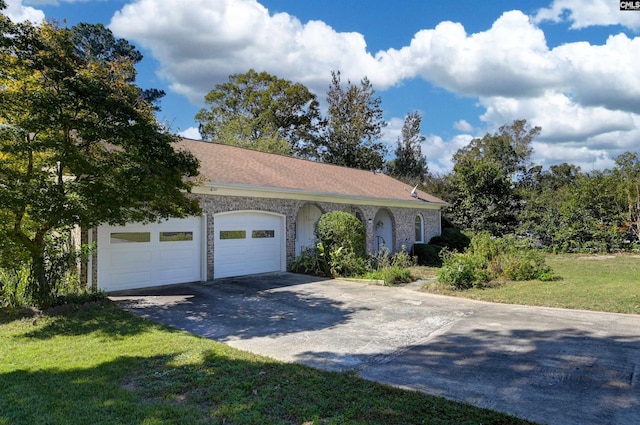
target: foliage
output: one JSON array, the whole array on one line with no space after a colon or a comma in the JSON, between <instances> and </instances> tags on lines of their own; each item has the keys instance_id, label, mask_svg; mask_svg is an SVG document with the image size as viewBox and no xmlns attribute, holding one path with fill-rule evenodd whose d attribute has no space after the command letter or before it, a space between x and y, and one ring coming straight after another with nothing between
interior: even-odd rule
<instances>
[{"instance_id":1,"label":"foliage","mask_svg":"<svg viewBox=\"0 0 640 425\"><path fill-rule=\"evenodd\" d=\"M484 287L490 280L505 278L513 280L553 279L553 274L550 268L545 264L545 256L543 252L527 246L527 241L520 241L513 237L497 238L487 232L476 234L472 239L470 248L464 253L455 253L444 250L442 267L438 273L438 279L445 284L449 284L458 289L468 289L474 287Z\"/></svg>"},{"instance_id":2,"label":"foliage","mask_svg":"<svg viewBox=\"0 0 640 425\"><path fill-rule=\"evenodd\" d=\"M366 231L362 223L352 214L342 211L334 211L322 215L316 224L314 232L317 240L321 242L328 252L332 252L340 248L344 248L344 254L351 252L357 256L364 258L366 254L365 248L366 236Z\"/></svg>"},{"instance_id":3,"label":"foliage","mask_svg":"<svg viewBox=\"0 0 640 425\"><path fill-rule=\"evenodd\" d=\"M457 228L444 227L440 236L433 237L429 242L430 245L437 245L453 251L462 252L467 249L471 242L471 238Z\"/></svg>"},{"instance_id":4,"label":"foliage","mask_svg":"<svg viewBox=\"0 0 640 425\"><path fill-rule=\"evenodd\" d=\"M397 145L395 152L396 158L387 163L387 169L388 174L398 179L414 185L422 183L428 173L427 162L421 151L421 145L426 138L420 134L420 127L422 118L418 112L407 114L401 131L402 139L398 138Z\"/></svg>"},{"instance_id":5,"label":"foliage","mask_svg":"<svg viewBox=\"0 0 640 425\"><path fill-rule=\"evenodd\" d=\"M27 262L8 264L0 268L0 307L26 307L34 305L41 307L59 305L65 302L74 302L94 293L87 288L86 284L81 283L78 274L79 270L78 265L93 253L93 247L85 244L78 249L72 245L67 233L54 233L46 236L44 257L43 270L35 270L36 264ZM43 286L32 276L42 273L47 284Z\"/></svg>"},{"instance_id":6,"label":"foliage","mask_svg":"<svg viewBox=\"0 0 640 425\"><path fill-rule=\"evenodd\" d=\"M7 268L0 268L0 308L16 308L30 305L30 301L27 297L27 290L30 270L27 266L23 265L19 267Z\"/></svg>"},{"instance_id":7,"label":"foliage","mask_svg":"<svg viewBox=\"0 0 640 425\"><path fill-rule=\"evenodd\" d=\"M132 61L125 57L113 61L88 59L78 54L73 31L47 23L36 26L28 22L19 24L3 21L7 28L2 41L8 47L0 51L0 197L0 240L10 240L0 244L19 259L28 261L31 268L29 290L38 306L47 306L60 283L48 279L59 279L63 274L57 266L66 262L56 250L55 238L74 226L89 228L105 222L120 223L150 220L172 216L183 216L200 212L197 202L184 194L192 186L183 177L197 175L197 160L188 153L174 151L172 144L176 139L155 120L153 106L140 97L140 89L132 82L135 72ZM0 257L6 261L8 256L4 251Z\"/></svg>"},{"instance_id":8,"label":"foliage","mask_svg":"<svg viewBox=\"0 0 640 425\"><path fill-rule=\"evenodd\" d=\"M366 77L361 80L360 86L353 85L349 80L346 88L342 87L340 72L333 71L331 85L327 94L328 111L327 124L323 136L318 140L317 149L317 157L324 162L349 167L375 171L383 168L386 147L379 139L386 124L380 105L381 101L379 97L374 97L375 93L370 81Z\"/></svg>"},{"instance_id":9,"label":"foliage","mask_svg":"<svg viewBox=\"0 0 640 425\"><path fill-rule=\"evenodd\" d=\"M531 151L532 140L540 133L541 128L528 126L525 119L512 122L510 126L502 126L497 133L472 140L469 145L458 150L453 156L454 166L452 181L454 189L451 213L456 226L474 231L488 231L497 236L514 232L517 225L517 215L520 208L520 200L515 184L526 171Z\"/></svg>"},{"instance_id":10,"label":"foliage","mask_svg":"<svg viewBox=\"0 0 640 425\"><path fill-rule=\"evenodd\" d=\"M632 314L640 314L640 289L637 278L640 273L640 262L635 255L621 254L614 255L572 254L547 255L546 261L553 270L555 276L561 276L561 283L558 277L550 280L518 281L506 281L501 284L461 291L438 285L431 285L428 289L444 294L493 302L612 312Z\"/></svg>"},{"instance_id":11,"label":"foliage","mask_svg":"<svg viewBox=\"0 0 640 425\"><path fill-rule=\"evenodd\" d=\"M640 160L637 153L627 152L615 158L616 167L613 172L620 183L621 198L627 202L622 204L626 206L625 225L628 234L626 236L636 241L640 240Z\"/></svg>"},{"instance_id":12,"label":"foliage","mask_svg":"<svg viewBox=\"0 0 640 425\"><path fill-rule=\"evenodd\" d=\"M331 276L336 277L342 276L342 277L362 275L364 273L369 269L369 264L364 256L360 255L353 251L342 246L335 248L329 252L329 264Z\"/></svg>"},{"instance_id":13,"label":"foliage","mask_svg":"<svg viewBox=\"0 0 640 425\"><path fill-rule=\"evenodd\" d=\"M582 173L579 168L568 164L562 164L557 166L553 166L547 171L533 170L528 178L527 190L523 192L524 207L520 215L519 233L535 240L542 246L556 252L578 252L583 251L610 252L628 248L634 239L632 227L633 222L626 183L630 181L622 177L623 172L617 167L612 170L596 171Z\"/></svg>"},{"instance_id":14,"label":"foliage","mask_svg":"<svg viewBox=\"0 0 640 425\"><path fill-rule=\"evenodd\" d=\"M415 257L411 257L407 251L404 245L401 251L391 255L388 249L379 250L370 260L371 266L374 270L366 274L365 278L374 279L379 279L384 281L385 285L394 285L413 281L414 277L410 269L415 265L417 260Z\"/></svg>"},{"instance_id":15,"label":"foliage","mask_svg":"<svg viewBox=\"0 0 640 425\"><path fill-rule=\"evenodd\" d=\"M111 62L120 60L124 58L131 61L134 65L142 61L143 55L131 44L125 39L116 39L111 31L102 24L79 23L71 29L75 46L75 52L77 56L86 61L102 61ZM156 89L140 89L139 93L140 97L153 104L155 110L159 110L159 100L165 95L164 91ZM136 74L134 69L128 81L134 83Z\"/></svg>"},{"instance_id":16,"label":"foliage","mask_svg":"<svg viewBox=\"0 0 640 425\"><path fill-rule=\"evenodd\" d=\"M417 243L413 245L413 254L416 258L417 264L421 266L433 266L438 267L442 265L442 259L439 252L443 249L443 245L433 244L421 244Z\"/></svg>"},{"instance_id":17,"label":"foliage","mask_svg":"<svg viewBox=\"0 0 640 425\"><path fill-rule=\"evenodd\" d=\"M320 243L313 248L305 248L293 261L290 267L292 272L297 273L307 274L321 276L330 276L330 269L328 266L328 261L325 254L324 246Z\"/></svg>"},{"instance_id":18,"label":"foliage","mask_svg":"<svg viewBox=\"0 0 640 425\"><path fill-rule=\"evenodd\" d=\"M252 69L245 73L230 75L227 83L219 84L204 97L207 108L201 109L196 116L203 139L238 146L270 152L313 158L315 142L322 123L320 118L319 105L314 94L301 84L278 78L265 72L257 72Z\"/></svg>"},{"instance_id":19,"label":"foliage","mask_svg":"<svg viewBox=\"0 0 640 425\"><path fill-rule=\"evenodd\" d=\"M440 282L450 285L457 289L468 289L474 287L482 287L490 280L490 276L486 268L486 261L479 256L471 253L455 253L445 250L441 253L443 260L443 265L437 273L437 277Z\"/></svg>"}]
</instances>

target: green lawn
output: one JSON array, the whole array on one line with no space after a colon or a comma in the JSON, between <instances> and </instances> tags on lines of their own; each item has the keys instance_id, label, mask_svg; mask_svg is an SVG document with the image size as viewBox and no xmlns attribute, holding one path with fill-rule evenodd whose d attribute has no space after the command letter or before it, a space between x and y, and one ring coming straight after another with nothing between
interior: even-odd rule
<instances>
[{"instance_id":1,"label":"green lawn","mask_svg":"<svg viewBox=\"0 0 640 425\"><path fill-rule=\"evenodd\" d=\"M507 282L491 288L456 291L445 289L435 283L426 288L434 292L488 301L507 303L625 313L640 314L640 255L609 255L605 256L587 255L548 255L547 262L561 279L548 282L535 281L515 282Z\"/></svg>"},{"instance_id":2,"label":"green lawn","mask_svg":"<svg viewBox=\"0 0 640 425\"><path fill-rule=\"evenodd\" d=\"M150 322L118 309L108 302L54 316L11 318L0 310L0 424L252 424L523 424L530 423L487 410L365 381L349 373L330 373L299 365L287 364L236 350L224 345Z\"/></svg>"}]
</instances>

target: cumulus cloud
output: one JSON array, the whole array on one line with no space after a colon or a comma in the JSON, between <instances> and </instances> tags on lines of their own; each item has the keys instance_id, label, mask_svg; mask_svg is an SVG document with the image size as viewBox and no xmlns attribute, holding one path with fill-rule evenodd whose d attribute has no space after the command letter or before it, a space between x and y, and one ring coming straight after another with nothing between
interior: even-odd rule
<instances>
[{"instance_id":1,"label":"cumulus cloud","mask_svg":"<svg viewBox=\"0 0 640 425\"><path fill-rule=\"evenodd\" d=\"M226 80L229 74L245 72L252 67L260 71L265 70L273 74L303 83L318 91L327 91L331 70L341 70L345 79L361 79L370 70L375 69L375 59L366 52L366 44L363 35L356 33L338 33L321 21L311 21L303 25L297 18L285 13L270 15L267 9L253 0L192 0L186 8L182 0L138 0L127 5L113 16L110 27L117 35L135 41L152 52L162 65L161 75L172 82L172 89L186 96L194 103L201 103L204 96L215 84Z\"/></svg>"},{"instance_id":2,"label":"cumulus cloud","mask_svg":"<svg viewBox=\"0 0 640 425\"><path fill-rule=\"evenodd\" d=\"M489 130L521 118L543 128L539 147L552 154L539 154L545 160L582 144L580 157L586 149L595 164L608 143L614 152L623 147L614 140L630 140L638 136L640 105L640 81L637 77L640 61L640 39L622 33L610 36L601 46L579 41L550 48L539 23L567 21L575 28L614 24L640 29L640 13L615 11L619 3L606 0L557 0L531 18L518 10L505 12L486 30L469 34L461 23L443 22L432 28L418 31L407 46L370 53L363 35L355 32L339 32L322 21L303 22L286 13L273 14L255 0L191 0L186 8L183 0L135 0L113 15L110 26L117 36L126 38L147 49L160 63L159 75L169 81L171 90L187 97L196 105L201 105L205 94L233 73L242 73L252 68L305 84L320 96L328 89L331 70L340 70L344 79L356 82L366 74L377 90L384 91L411 79L420 78L460 96L476 98L485 110L481 117ZM473 130L467 121L461 120L453 125L462 134L446 142L433 136L423 149L431 149L430 160L452 154ZM396 119L385 130L385 142L394 147L403 120Z\"/></svg>"},{"instance_id":3,"label":"cumulus cloud","mask_svg":"<svg viewBox=\"0 0 640 425\"><path fill-rule=\"evenodd\" d=\"M640 29L640 13L631 13L619 10L619 2L608 0L554 0L549 8L542 8L535 15L534 20L537 24L545 21L558 22L566 21L571 22L571 29L580 29L592 26L599 26L620 25L636 31Z\"/></svg>"},{"instance_id":4,"label":"cumulus cloud","mask_svg":"<svg viewBox=\"0 0 640 425\"><path fill-rule=\"evenodd\" d=\"M452 158L454 153L468 144L474 137L468 134L460 134L448 140L444 140L440 135L428 135L421 146L422 153L426 157L430 172L440 174L448 173L453 167Z\"/></svg>"},{"instance_id":5,"label":"cumulus cloud","mask_svg":"<svg viewBox=\"0 0 640 425\"><path fill-rule=\"evenodd\" d=\"M466 121L467 120L462 119L454 123L453 127L458 130L462 132L466 132L468 133L473 131L473 126Z\"/></svg>"},{"instance_id":6,"label":"cumulus cloud","mask_svg":"<svg viewBox=\"0 0 640 425\"><path fill-rule=\"evenodd\" d=\"M194 127L190 127L185 130L179 132L178 134L182 137L183 137L196 140L201 140L202 138L198 128Z\"/></svg>"},{"instance_id":7,"label":"cumulus cloud","mask_svg":"<svg viewBox=\"0 0 640 425\"><path fill-rule=\"evenodd\" d=\"M35 23L39 23L45 18L45 14L40 10L36 9L32 7L23 5L22 0L6 0L7 8L3 11L11 20L15 22L30 21Z\"/></svg>"},{"instance_id":8,"label":"cumulus cloud","mask_svg":"<svg viewBox=\"0 0 640 425\"><path fill-rule=\"evenodd\" d=\"M557 84L562 80L562 73L558 63L553 60L547 47L544 33L531 22L529 17L518 11L511 11L503 14L489 30L469 35L461 24L449 22L440 23L435 29L418 31L409 45L399 50L391 49L377 55L378 59L388 62L386 69L391 70L400 69L404 77L419 76L440 87L469 96L493 95L528 96L538 93L550 85Z\"/></svg>"}]
</instances>

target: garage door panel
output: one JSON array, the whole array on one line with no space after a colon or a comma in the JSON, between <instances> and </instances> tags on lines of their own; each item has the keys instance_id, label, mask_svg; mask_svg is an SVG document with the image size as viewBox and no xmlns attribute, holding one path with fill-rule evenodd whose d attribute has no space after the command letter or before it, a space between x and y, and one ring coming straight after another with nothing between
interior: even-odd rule
<instances>
[{"instance_id":1,"label":"garage door panel","mask_svg":"<svg viewBox=\"0 0 640 425\"><path fill-rule=\"evenodd\" d=\"M159 281L164 282L171 281L171 282L180 280L186 282L193 281L193 269L189 267L185 267L183 268L176 268L160 270L159 273Z\"/></svg>"},{"instance_id":2,"label":"garage door panel","mask_svg":"<svg viewBox=\"0 0 640 425\"><path fill-rule=\"evenodd\" d=\"M191 259L194 256L198 254L194 249L190 248L184 248L182 249L163 249L159 251L159 257L161 261L178 262Z\"/></svg>"},{"instance_id":3,"label":"garage door panel","mask_svg":"<svg viewBox=\"0 0 640 425\"><path fill-rule=\"evenodd\" d=\"M201 253L202 221L201 217L191 217L186 219L172 219L159 223L144 224L137 223L121 226L99 226L98 231L98 288L108 291L138 288L178 283L192 282L201 280L201 267L202 257Z\"/></svg>"},{"instance_id":4,"label":"garage door panel","mask_svg":"<svg viewBox=\"0 0 640 425\"><path fill-rule=\"evenodd\" d=\"M112 272L114 273L110 273L110 287L114 287L111 290L123 289L131 287L132 284L136 287L140 287L149 286L151 279L151 272L144 272L122 273Z\"/></svg>"},{"instance_id":5,"label":"garage door panel","mask_svg":"<svg viewBox=\"0 0 640 425\"><path fill-rule=\"evenodd\" d=\"M225 213L214 216L215 237L214 250L214 277L218 278L283 270L284 240L282 236L284 225L284 218L278 215L255 211L244 211L246 212Z\"/></svg>"},{"instance_id":6,"label":"garage door panel","mask_svg":"<svg viewBox=\"0 0 640 425\"><path fill-rule=\"evenodd\" d=\"M119 268L123 266L129 268L131 263L136 263L139 267L143 267L151 264L152 259L150 251L140 251L124 250L124 252L120 251L113 251L109 257L109 264L113 269Z\"/></svg>"}]
</instances>

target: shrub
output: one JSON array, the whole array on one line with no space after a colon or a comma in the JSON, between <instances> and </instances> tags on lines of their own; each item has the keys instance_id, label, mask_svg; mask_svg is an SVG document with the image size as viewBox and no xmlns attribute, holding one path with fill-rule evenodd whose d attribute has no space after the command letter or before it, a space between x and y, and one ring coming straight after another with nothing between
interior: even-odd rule
<instances>
[{"instance_id":1,"label":"shrub","mask_svg":"<svg viewBox=\"0 0 640 425\"><path fill-rule=\"evenodd\" d=\"M16 307L28 306L30 303L26 296L26 288L28 283L29 273L29 266L23 265L15 268L0 268L0 308L5 307L17 308Z\"/></svg>"},{"instance_id":2,"label":"shrub","mask_svg":"<svg viewBox=\"0 0 640 425\"><path fill-rule=\"evenodd\" d=\"M380 271L381 277L385 284L386 285L394 285L402 283L406 283L411 282L414 278L411 272L408 268L403 268L396 266L392 266L384 268Z\"/></svg>"},{"instance_id":3,"label":"shrub","mask_svg":"<svg viewBox=\"0 0 640 425\"><path fill-rule=\"evenodd\" d=\"M543 251L527 250L517 253L512 252L503 256L502 265L503 275L510 280L520 281L547 278L551 270L545 263L545 257Z\"/></svg>"},{"instance_id":4,"label":"shrub","mask_svg":"<svg viewBox=\"0 0 640 425\"><path fill-rule=\"evenodd\" d=\"M490 276L486 267L486 263L482 257L468 253L456 253L449 251L443 251L443 264L437 273L438 280L443 283L448 284L457 289L468 289L474 287L482 287L490 280Z\"/></svg>"},{"instance_id":5,"label":"shrub","mask_svg":"<svg viewBox=\"0 0 640 425\"><path fill-rule=\"evenodd\" d=\"M496 238L487 233L480 233L473 237L470 247L466 253L453 253L445 250L443 257L443 265L438 274L439 280L458 289L467 289L473 287L481 287L493 279L504 278L517 281L538 279L551 280L555 279L552 270L545 263L545 256L544 252L531 248L528 241L517 239L513 237Z\"/></svg>"},{"instance_id":6,"label":"shrub","mask_svg":"<svg viewBox=\"0 0 640 425\"><path fill-rule=\"evenodd\" d=\"M291 271L298 273L309 274L313 275L330 277L331 275L327 256L325 254L325 250L323 245L320 243L314 248L306 248L299 256L295 258L291 265Z\"/></svg>"},{"instance_id":7,"label":"shrub","mask_svg":"<svg viewBox=\"0 0 640 425\"><path fill-rule=\"evenodd\" d=\"M440 257L440 253L444 247L438 245L424 244L414 244L413 249L413 253L416 259L417 264L421 266L429 266L440 267L442 264L442 258Z\"/></svg>"},{"instance_id":8,"label":"shrub","mask_svg":"<svg viewBox=\"0 0 640 425\"><path fill-rule=\"evenodd\" d=\"M409 255L404 245L401 251L391 255L388 249L384 249L379 251L370 258L371 268L376 270L367 274L368 278L383 280L386 285L390 285L411 282L414 278L409 268L416 264L416 258Z\"/></svg>"},{"instance_id":9,"label":"shrub","mask_svg":"<svg viewBox=\"0 0 640 425\"><path fill-rule=\"evenodd\" d=\"M429 245L436 245L447 248L453 251L462 252L468 248L471 242L471 238L463 233L457 228L444 228L441 235L434 237L429 241Z\"/></svg>"},{"instance_id":10,"label":"shrub","mask_svg":"<svg viewBox=\"0 0 640 425\"><path fill-rule=\"evenodd\" d=\"M353 252L342 247L339 247L329 253L329 257L330 274L335 277L340 276L354 276L361 275L367 272L369 264L365 258L357 255Z\"/></svg>"},{"instance_id":11,"label":"shrub","mask_svg":"<svg viewBox=\"0 0 640 425\"><path fill-rule=\"evenodd\" d=\"M358 257L365 257L366 230L360 221L354 215L341 211L336 211L323 214L318 221L315 228L315 236L324 246L328 252L334 251L341 247L345 250L352 252Z\"/></svg>"}]
</instances>

